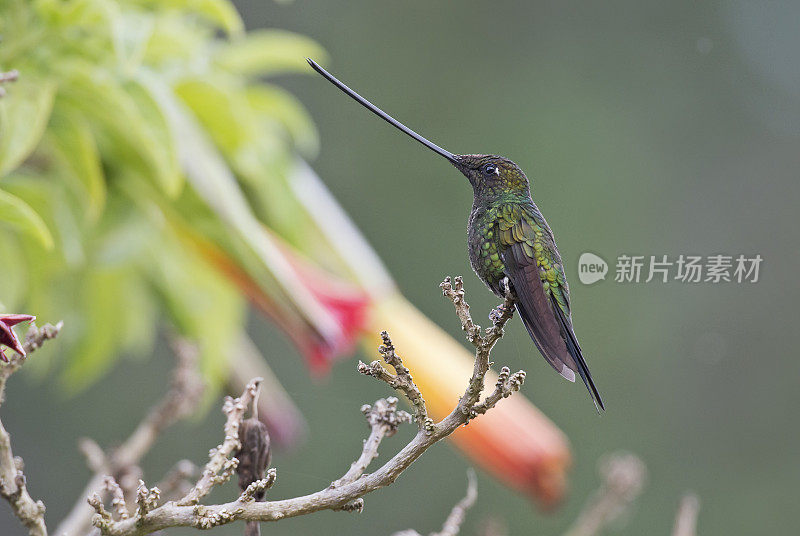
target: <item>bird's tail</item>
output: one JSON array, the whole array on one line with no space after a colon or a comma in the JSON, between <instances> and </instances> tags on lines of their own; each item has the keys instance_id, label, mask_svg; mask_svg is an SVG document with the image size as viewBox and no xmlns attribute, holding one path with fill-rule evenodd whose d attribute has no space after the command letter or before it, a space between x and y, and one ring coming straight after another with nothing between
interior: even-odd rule
<instances>
[{"instance_id":1,"label":"bird's tail","mask_svg":"<svg viewBox=\"0 0 800 536\"><path fill-rule=\"evenodd\" d=\"M578 372L588 390L594 404L598 412L605 409L602 399L595 385L585 360L582 355L582 351L572 328L571 323L555 299L551 297L553 308L556 312L556 316L560 324L568 352L573 359Z\"/></svg>"},{"instance_id":2,"label":"bird's tail","mask_svg":"<svg viewBox=\"0 0 800 536\"><path fill-rule=\"evenodd\" d=\"M520 317L529 334L544 358L553 368L567 380L574 382L576 371L582 379L598 412L605 410L603 401L595 385L569 321L564 315L557 303L553 303L552 309L557 320L558 333L551 333L548 338L547 322L536 323L521 300L516 303ZM556 339L564 340L565 347L555 343Z\"/></svg>"}]
</instances>

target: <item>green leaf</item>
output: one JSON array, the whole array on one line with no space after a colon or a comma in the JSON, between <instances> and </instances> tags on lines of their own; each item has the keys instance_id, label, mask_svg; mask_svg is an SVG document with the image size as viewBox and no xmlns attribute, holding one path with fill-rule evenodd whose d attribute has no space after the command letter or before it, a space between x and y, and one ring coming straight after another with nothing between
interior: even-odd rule
<instances>
[{"instance_id":1,"label":"green leaf","mask_svg":"<svg viewBox=\"0 0 800 536\"><path fill-rule=\"evenodd\" d=\"M161 186L170 198L176 198L180 193L184 184L184 177L179 164L173 133L159 106L147 88L138 81L129 81L124 87L133 101L142 123L144 138L139 140L142 144L146 144L148 153L154 157L153 165L157 167L157 177Z\"/></svg>"},{"instance_id":2,"label":"green leaf","mask_svg":"<svg viewBox=\"0 0 800 536\"><path fill-rule=\"evenodd\" d=\"M87 212L85 207L80 205L76 197L70 194L67 183L58 176L45 172L31 173L29 169L26 173L15 173L6 177L2 185L5 191L21 199L37 213L53 236L55 250L45 250L37 241L24 240L25 248L29 263L28 269L32 276L31 281L48 271L42 259L53 259L48 265L58 264L64 270L64 260L71 267L82 266L85 260L85 238L77 215Z\"/></svg>"},{"instance_id":3,"label":"green leaf","mask_svg":"<svg viewBox=\"0 0 800 536\"><path fill-rule=\"evenodd\" d=\"M146 3L156 4L161 8L173 8L178 10L194 12L201 16L205 19L221 28L227 33L234 36L241 35L244 31L244 24L241 17L232 2L228 0L161 0L155 2L151 1Z\"/></svg>"},{"instance_id":4,"label":"green leaf","mask_svg":"<svg viewBox=\"0 0 800 536\"><path fill-rule=\"evenodd\" d=\"M23 298L28 280L26 267L27 263L23 256L18 254L20 246L18 239L13 233L0 233L0 279L0 311L15 311L20 306Z\"/></svg>"},{"instance_id":5,"label":"green leaf","mask_svg":"<svg viewBox=\"0 0 800 536\"><path fill-rule=\"evenodd\" d=\"M213 83L200 79L190 79L177 84L173 91L189 107L202 124L203 128L216 144L228 155L234 154L250 138L255 137L257 132L252 112L247 105L242 95L237 97L235 89L226 86L218 80Z\"/></svg>"},{"instance_id":6,"label":"green leaf","mask_svg":"<svg viewBox=\"0 0 800 536\"><path fill-rule=\"evenodd\" d=\"M161 16L154 19L154 27L147 44L144 61L147 65L154 66L167 65L179 72L189 67L188 63L200 56L207 56L210 45L210 37L211 31L196 24L186 24L186 18Z\"/></svg>"},{"instance_id":7,"label":"green leaf","mask_svg":"<svg viewBox=\"0 0 800 536\"><path fill-rule=\"evenodd\" d=\"M77 111L70 110L54 114L49 131L51 141L62 164L68 171L79 190L78 197L86 200L88 209L87 214L90 220L96 220L104 208L106 197L106 186L99 153L92 130L88 121ZM65 108L61 107L59 112Z\"/></svg>"},{"instance_id":8,"label":"green leaf","mask_svg":"<svg viewBox=\"0 0 800 536\"><path fill-rule=\"evenodd\" d=\"M110 164L123 168L129 166L140 170L156 184L167 196L174 198L181 192L184 180L178 163L172 133L159 108L148 92L137 80L121 79L113 74L82 61L71 62L69 73L70 79L60 94L70 106L78 110L99 128L98 145Z\"/></svg>"},{"instance_id":9,"label":"green leaf","mask_svg":"<svg viewBox=\"0 0 800 536\"><path fill-rule=\"evenodd\" d=\"M83 323L80 341L74 349L64 371L63 382L66 389L73 393L83 389L105 373L111 366L116 358L125 329L125 311L129 304L127 299L133 274L130 269L99 267L88 272L78 294L81 298L81 311L83 315Z\"/></svg>"},{"instance_id":10,"label":"green leaf","mask_svg":"<svg viewBox=\"0 0 800 536\"><path fill-rule=\"evenodd\" d=\"M96 32L109 21L110 16L119 9L118 3L113 0L75 0L67 2L61 0L39 0L30 4L35 4L37 18L45 21L53 27L59 29L80 26L92 26L92 30Z\"/></svg>"},{"instance_id":11,"label":"green leaf","mask_svg":"<svg viewBox=\"0 0 800 536\"><path fill-rule=\"evenodd\" d=\"M203 368L206 376L220 381L227 367L227 360L236 339L241 331L244 319L244 300L233 285L195 253L164 228L160 234L162 243L152 244L147 267L152 273L153 282L163 300L163 304L179 333L198 342L201 350Z\"/></svg>"},{"instance_id":12,"label":"green leaf","mask_svg":"<svg viewBox=\"0 0 800 536\"><path fill-rule=\"evenodd\" d=\"M154 28L154 21L152 15L135 12L123 11L115 15L112 20L112 37L117 58L122 69L127 72L132 72L140 66L145 56L148 44Z\"/></svg>"},{"instance_id":13,"label":"green leaf","mask_svg":"<svg viewBox=\"0 0 800 536\"><path fill-rule=\"evenodd\" d=\"M42 219L30 206L21 199L7 192L0 190L0 222L4 222L20 230L37 239L45 248L50 249L53 247L53 237Z\"/></svg>"},{"instance_id":14,"label":"green leaf","mask_svg":"<svg viewBox=\"0 0 800 536\"><path fill-rule=\"evenodd\" d=\"M317 152L319 143L317 131L310 116L299 100L289 93L279 88L272 86L259 86L248 87L246 94L248 102L253 109L277 122L288 132L298 150L307 155L312 155Z\"/></svg>"},{"instance_id":15,"label":"green leaf","mask_svg":"<svg viewBox=\"0 0 800 536\"><path fill-rule=\"evenodd\" d=\"M17 168L37 146L46 128L53 104L56 86L53 81L35 80L25 79L25 73L21 73L19 81L6 85L7 95L0 100L0 177Z\"/></svg>"},{"instance_id":16,"label":"green leaf","mask_svg":"<svg viewBox=\"0 0 800 536\"><path fill-rule=\"evenodd\" d=\"M208 139L206 133L169 90L153 81L151 89L159 100L175 132L188 180L196 194L205 201L222 223L230 227L233 234L238 237L250 252L256 256L261 265L251 273L272 278L281 293L285 291L290 298L289 303L298 310L321 333L332 333L339 329L335 322L293 269L275 237L254 214L234 175L218 151Z\"/></svg>"},{"instance_id":17,"label":"green leaf","mask_svg":"<svg viewBox=\"0 0 800 536\"><path fill-rule=\"evenodd\" d=\"M290 32L281 30L260 30L249 32L245 38L234 41L220 49L216 57L217 63L222 67L235 73L247 75L268 75L289 72L311 72L305 58L310 57L324 62L328 56L321 46L310 38Z\"/></svg>"}]
</instances>

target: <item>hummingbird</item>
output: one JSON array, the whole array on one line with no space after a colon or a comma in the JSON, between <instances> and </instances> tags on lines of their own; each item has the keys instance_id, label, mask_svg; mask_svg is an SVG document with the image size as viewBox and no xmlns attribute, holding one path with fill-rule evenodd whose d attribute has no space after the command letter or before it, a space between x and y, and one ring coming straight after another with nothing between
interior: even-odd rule
<instances>
[{"instance_id":1,"label":"hummingbird","mask_svg":"<svg viewBox=\"0 0 800 536\"><path fill-rule=\"evenodd\" d=\"M513 292L515 307L532 340L546 361L563 377L574 383L576 373L581 377L598 412L604 405L590 373L572 326L569 289L561 256L557 248L552 231L531 196L529 180L520 167L505 157L488 154L454 154L444 149L407 127L361 96L315 62L306 58L311 67L339 89L376 115L446 159L467 178L473 189L473 203L468 222L468 247L470 263L476 274L495 295L504 298L507 292Z\"/></svg>"}]
</instances>

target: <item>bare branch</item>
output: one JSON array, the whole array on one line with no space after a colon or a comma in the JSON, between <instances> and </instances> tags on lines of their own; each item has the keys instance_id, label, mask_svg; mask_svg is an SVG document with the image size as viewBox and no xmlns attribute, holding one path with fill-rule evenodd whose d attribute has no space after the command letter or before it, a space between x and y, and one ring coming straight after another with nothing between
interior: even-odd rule
<instances>
[{"instance_id":1,"label":"bare branch","mask_svg":"<svg viewBox=\"0 0 800 536\"><path fill-rule=\"evenodd\" d=\"M371 428L371 432L364 444L361 455L351 466L347 473L330 485L330 489L336 488L355 481L362 476L372 461L379 456L378 448L383 438L393 436L399 425L411 421L411 416L406 412L397 410L398 399L392 396L386 399L379 399L373 406L367 405L362 406L361 410L364 414Z\"/></svg>"},{"instance_id":2,"label":"bare branch","mask_svg":"<svg viewBox=\"0 0 800 536\"><path fill-rule=\"evenodd\" d=\"M383 344L379 350L384 360L395 370L395 374L388 373L376 362L369 365L359 363L359 371L378 378L402 392L411 402L420 426L412 440L374 472L366 473L367 468L377 455L377 450L383 439L392 435L398 424L409 420L408 413L396 411L397 399L381 400L363 409L370 425L370 433L358 458L343 476L321 491L296 498L263 502L253 501L246 490L233 502L206 506L198 503L233 460L227 458L238 442L236 427L253 395L247 391L240 400L226 400L226 439L220 447L212 450L211 459L195 489L177 503L168 503L130 519L110 522L99 511L94 523L108 536L140 536L168 528L181 526L205 529L237 520L264 522L275 521L325 510L361 510L365 495L390 484L430 447L448 436L475 416L490 409L502 398L517 389L524 379L524 373L504 374L503 381L485 401L479 404L485 375L490 366L490 351L503 333L503 327L513 314L513 297L508 295L503 305L491 313L492 326L484 332L472 320L465 299L461 277L453 279L447 278L441 285L444 294L452 300L468 339L476 349L474 370L467 389L452 412L437 424L429 418L422 395L395 350L387 334L382 334ZM441 534L454 534L466 509L475 498L469 492L467 498L455 508ZM272 485L273 477L268 482L260 485Z\"/></svg>"},{"instance_id":3,"label":"bare branch","mask_svg":"<svg viewBox=\"0 0 800 536\"><path fill-rule=\"evenodd\" d=\"M33 321L27 332L22 346L27 354L33 352L39 348L48 340L54 339L59 333L63 326L63 321L54 326L49 323L39 329ZM25 363L26 357L15 353L9 359L8 363L3 363L0 367L0 404L4 401L4 395L5 385L9 377L18 370Z\"/></svg>"},{"instance_id":4,"label":"bare branch","mask_svg":"<svg viewBox=\"0 0 800 536\"><path fill-rule=\"evenodd\" d=\"M520 370L512 375L508 367L504 367L500 370L494 391L484 399L484 401L475 405L473 409L476 414L483 414L496 405L501 399L506 398L514 392L519 391L525 379L526 375L525 371Z\"/></svg>"},{"instance_id":5,"label":"bare branch","mask_svg":"<svg viewBox=\"0 0 800 536\"><path fill-rule=\"evenodd\" d=\"M273 468L267 471L265 478L252 482L242 493L239 498L239 501L245 503L255 500L256 495L269 489L274 485L277 477L277 470Z\"/></svg>"},{"instance_id":6,"label":"bare branch","mask_svg":"<svg viewBox=\"0 0 800 536\"><path fill-rule=\"evenodd\" d=\"M193 483L190 479L194 478L199 473L199 469L195 464L188 460L184 459L176 463L174 467L170 470L156 486L162 490L162 497L166 500L175 500L186 495L192 489Z\"/></svg>"},{"instance_id":7,"label":"bare branch","mask_svg":"<svg viewBox=\"0 0 800 536\"><path fill-rule=\"evenodd\" d=\"M474 470L470 469L467 473L468 479L468 483L466 495L460 502L455 505L445 522L440 532L431 534L431 536L457 536L465 518L467 512L474 504L477 498L477 479Z\"/></svg>"},{"instance_id":8,"label":"bare branch","mask_svg":"<svg viewBox=\"0 0 800 536\"><path fill-rule=\"evenodd\" d=\"M677 512L673 529L672 536L695 536L697 532L696 529L698 516L700 508L700 499L693 493L686 493L682 498Z\"/></svg>"},{"instance_id":9,"label":"bare branch","mask_svg":"<svg viewBox=\"0 0 800 536\"><path fill-rule=\"evenodd\" d=\"M384 369L377 360L367 365L359 361L357 369L360 373L378 378L404 394L414 409L414 415L420 429L430 433L432 429L433 420L428 417L426 403L412 377L408 368L405 367L394 346L387 332L383 330L381 334L382 344L379 348L379 352L385 362L395 370L394 375Z\"/></svg>"},{"instance_id":10,"label":"bare branch","mask_svg":"<svg viewBox=\"0 0 800 536\"><path fill-rule=\"evenodd\" d=\"M95 492L87 499L88 504L93 508L96 513L93 523L99 528L107 527L110 526L113 521L112 515L105 509L99 493Z\"/></svg>"},{"instance_id":11,"label":"bare branch","mask_svg":"<svg viewBox=\"0 0 800 536\"><path fill-rule=\"evenodd\" d=\"M208 494L214 486L223 483L229 479L238 464L238 460L228 458L242 446L239 440L239 428L247 408L251 406L260 388L261 378L255 378L248 383L241 397L235 399L227 397L223 407L223 411L227 418L224 428L225 438L222 444L210 451L210 458L203 471L201 478L190 492L185 495L177 504L181 506L197 504L201 498Z\"/></svg>"},{"instance_id":12,"label":"bare branch","mask_svg":"<svg viewBox=\"0 0 800 536\"><path fill-rule=\"evenodd\" d=\"M158 487L148 488L140 479L136 498L137 506L136 517L140 518L145 515L150 511L157 507L160 498L161 492Z\"/></svg>"},{"instance_id":13,"label":"bare branch","mask_svg":"<svg viewBox=\"0 0 800 536\"><path fill-rule=\"evenodd\" d=\"M600 488L586 504L571 528L566 532L564 536L593 536L599 534L602 529L626 512L630 505L642 491L646 478L646 469L644 464L636 455L625 453L615 453L600 462L599 471L604 481Z\"/></svg>"},{"instance_id":14,"label":"bare branch","mask_svg":"<svg viewBox=\"0 0 800 536\"><path fill-rule=\"evenodd\" d=\"M110 473L108 460L105 453L99 445L93 440L89 438L81 438L78 442L78 448L86 459L87 466L94 472L106 474Z\"/></svg>"},{"instance_id":15,"label":"bare branch","mask_svg":"<svg viewBox=\"0 0 800 536\"><path fill-rule=\"evenodd\" d=\"M448 276L440 285L444 295L453 302L456 312L461 324L462 329L467 335L467 339L477 348L480 346L481 330L480 326L476 325L471 317L469 304L465 300L465 292L463 286L463 278L457 275L453 280Z\"/></svg>"},{"instance_id":16,"label":"bare branch","mask_svg":"<svg viewBox=\"0 0 800 536\"><path fill-rule=\"evenodd\" d=\"M467 472L468 482L466 496L454 506L444 523L441 531L431 533L430 536L457 536L461 528L467 512L474 504L477 498L477 479L474 470L470 468ZM420 533L413 529L409 529L396 532L391 536L421 536Z\"/></svg>"},{"instance_id":17,"label":"bare branch","mask_svg":"<svg viewBox=\"0 0 800 536\"><path fill-rule=\"evenodd\" d=\"M485 336L481 335L481 327L473 322L470 312L470 308L464 298L463 279L459 276L452 279L448 276L440 286L444 295L452 301L463 329L467 334L467 339L472 343L476 350L473 374L466 391L459 401L456 411L460 411L466 418L466 423L480 412L484 412L496 403L498 399L493 401L493 397L482 404L478 404L484 385L485 376L491 366L490 355L495 343L502 337L504 326L513 317L513 295L508 292L503 304L495 309L490 316L493 323L491 327L486 329ZM520 371L514 374L514 383L517 391L525 378L525 373ZM449 415L445 420L451 419Z\"/></svg>"},{"instance_id":18,"label":"bare branch","mask_svg":"<svg viewBox=\"0 0 800 536\"><path fill-rule=\"evenodd\" d=\"M118 519L127 519L129 515L123 491L120 486L113 477L107 475L104 479L104 488L112 495L112 506L117 515Z\"/></svg>"},{"instance_id":19,"label":"bare branch","mask_svg":"<svg viewBox=\"0 0 800 536\"><path fill-rule=\"evenodd\" d=\"M45 505L40 501L35 501L30 495L27 489L22 459L13 455L10 436L0 421L0 495L9 502L14 513L27 528L30 536L47 536L47 529L44 521ZM56 338L63 324L59 323L55 326L48 324L40 329L32 324L27 333L23 347L28 355L42 346L45 341ZM16 354L11 356L8 363L0 363L0 403L4 398L6 382L10 376L20 368L27 358Z\"/></svg>"},{"instance_id":20,"label":"bare branch","mask_svg":"<svg viewBox=\"0 0 800 536\"><path fill-rule=\"evenodd\" d=\"M56 529L58 536L81 536L90 530L94 511L86 505L86 497L93 497L95 493L101 501L105 476L112 476L124 491L129 490L135 493L141 472L137 465L141 459L150 449L162 432L177 421L190 415L194 410L202 397L205 387L197 365L198 359L198 352L195 346L183 339L176 339L170 342L176 359L176 363L168 392L153 407L127 440L107 456L94 441L83 439L78 445L86 456L89 467L95 473L81 494L80 499Z\"/></svg>"},{"instance_id":21,"label":"bare branch","mask_svg":"<svg viewBox=\"0 0 800 536\"><path fill-rule=\"evenodd\" d=\"M57 337L63 328L63 321L59 321L56 325L53 325L48 323L39 329L33 322L26 333L23 346L28 354L41 348L46 341L51 340Z\"/></svg>"},{"instance_id":22,"label":"bare branch","mask_svg":"<svg viewBox=\"0 0 800 536\"><path fill-rule=\"evenodd\" d=\"M173 338L170 345L176 358L176 364L168 392L160 402L153 407L126 442L125 447L115 450L113 457L112 466L122 467L138 463L142 456L149 451L155 441L165 429L179 420L192 414L201 398L205 389L205 384L198 370L198 350L192 343L180 338Z\"/></svg>"}]
</instances>

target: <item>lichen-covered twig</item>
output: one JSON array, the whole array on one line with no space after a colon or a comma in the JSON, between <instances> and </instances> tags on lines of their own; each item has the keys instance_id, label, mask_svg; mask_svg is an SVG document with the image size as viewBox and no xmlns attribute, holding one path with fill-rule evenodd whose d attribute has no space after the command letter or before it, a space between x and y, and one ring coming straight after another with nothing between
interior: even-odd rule
<instances>
[{"instance_id":1,"label":"lichen-covered twig","mask_svg":"<svg viewBox=\"0 0 800 536\"><path fill-rule=\"evenodd\" d=\"M509 367L502 367L498 376L494 391L490 394L481 402L473 407L475 414L483 414L496 405L501 399L506 398L514 392L519 391L525 379L525 372L521 371L511 374Z\"/></svg>"},{"instance_id":2,"label":"lichen-covered twig","mask_svg":"<svg viewBox=\"0 0 800 536\"><path fill-rule=\"evenodd\" d=\"M289 499L259 502L253 501L244 493L232 502L205 506L197 503L206 493L201 491L191 493L176 503L167 503L148 511L145 515L117 521L109 520L98 507L97 524L106 536L141 536L172 527L208 528L236 520L265 522L281 520L324 510L358 510L363 507L363 496L389 485L430 447L448 436L475 416L490 409L507 393L513 392L524 379L524 373L504 375L504 380L486 400L480 402L485 375L490 366L490 351L503 333L503 328L513 314L513 296L507 296L505 302L491 314L492 325L484 331L472 321L464 295L462 278L447 279L442 284L443 293L452 300L468 339L476 349L474 370L464 393L451 413L438 423L428 417L423 397L393 346L388 334L382 334L383 343L379 351L384 360L395 370L395 375L383 370L377 362L370 365L359 364L359 371L383 380L409 399L420 426L416 435L397 453L373 472L367 473L367 468L377 455L377 449L383 439L391 435L398 424L409 419L408 414L396 410L396 400L383 400L364 408L370 424L370 434L357 460L343 476L324 489L308 495ZM228 459L219 448L212 451L213 468L207 467L201 480L207 484L195 486L196 490L207 490ZM466 506L462 506L442 531L452 530ZM226 440L221 447L236 444L228 439L235 436L228 420L226 427Z\"/></svg>"},{"instance_id":3,"label":"lichen-covered twig","mask_svg":"<svg viewBox=\"0 0 800 536\"><path fill-rule=\"evenodd\" d=\"M128 519L129 514L123 490L113 477L109 476L104 476L104 487L106 491L108 491L112 498L111 504L119 519Z\"/></svg>"},{"instance_id":4,"label":"lichen-covered twig","mask_svg":"<svg viewBox=\"0 0 800 536\"><path fill-rule=\"evenodd\" d=\"M47 530L44 520L45 507L43 503L32 498L27 490L22 459L13 455L10 436L0 421L0 494L10 505L14 513L26 527L31 536L47 536ZM63 324L59 323L55 326L48 324L38 329L33 323L27 333L23 347L28 355L40 347L47 340L56 338ZM0 363L0 403L2 403L6 383L9 377L20 368L27 358L14 354L10 358L8 363Z\"/></svg>"},{"instance_id":5,"label":"lichen-covered twig","mask_svg":"<svg viewBox=\"0 0 800 536\"><path fill-rule=\"evenodd\" d=\"M570 529L566 532L564 536L593 536L599 534L603 528L626 512L632 503L640 495L646 480L646 469L644 463L635 455L627 453L615 453L600 462L599 471L603 479L602 485L589 500Z\"/></svg>"},{"instance_id":6,"label":"lichen-covered twig","mask_svg":"<svg viewBox=\"0 0 800 536\"><path fill-rule=\"evenodd\" d=\"M253 482L244 490L242 492L238 500L244 503L255 500L256 495L269 489L274 485L277 477L277 470L273 468L267 471L264 478Z\"/></svg>"},{"instance_id":7,"label":"lichen-covered twig","mask_svg":"<svg viewBox=\"0 0 800 536\"><path fill-rule=\"evenodd\" d=\"M47 341L56 338L63 326L63 322L60 322L55 325L47 324L40 328L37 327L35 323L32 323L25 335L25 339L22 346L27 354L33 352L39 348ZM17 371L25 362L26 358L14 352L7 363L0 364L0 405L4 401L5 385L9 377Z\"/></svg>"},{"instance_id":8,"label":"lichen-covered twig","mask_svg":"<svg viewBox=\"0 0 800 536\"><path fill-rule=\"evenodd\" d=\"M223 412L226 416L226 422L224 426L225 437L222 443L210 451L209 460L204 469L201 477L196 484L183 498L178 501L176 505L183 506L197 504L199 500L209 493L214 486L225 482L230 478L238 463L237 459L230 456L241 447L238 431L246 411L257 397L261 382L261 378L255 378L248 383L242 395L238 398L227 397L223 407Z\"/></svg>"},{"instance_id":9,"label":"lichen-covered twig","mask_svg":"<svg viewBox=\"0 0 800 536\"><path fill-rule=\"evenodd\" d=\"M330 489L336 488L355 481L362 476L372 461L379 456L378 449L384 437L389 437L395 434L400 424L410 422L412 417L406 412L397 410L398 399L394 397L377 400L373 406L367 405L362 406L361 410L364 414L370 427L370 433L364 444L361 455L351 466L347 473L332 483ZM353 504L347 503L342 509L351 511L360 510L363 506L363 500Z\"/></svg>"},{"instance_id":10,"label":"lichen-covered twig","mask_svg":"<svg viewBox=\"0 0 800 536\"><path fill-rule=\"evenodd\" d=\"M479 404L480 397L484 387L484 378L491 365L490 354L495 344L503 335L504 326L513 317L514 303L513 294L507 293L503 304L491 312L490 319L493 323L482 335L481 327L473 322L470 312L470 307L464 298L463 280L460 276L453 279L447 277L440 286L444 295L452 301L468 340L472 343L476 350L474 368L467 390L459 401L457 410L467 416L467 421L480 413L484 413L493 406L502 398L519 389L524 381L526 372L520 370L512 375L508 372L499 378L495 391L485 401Z\"/></svg>"},{"instance_id":11,"label":"lichen-covered twig","mask_svg":"<svg viewBox=\"0 0 800 536\"><path fill-rule=\"evenodd\" d=\"M225 436L222 443L210 451L209 459L196 483L176 502L170 502L165 506L195 506L193 510L197 517L193 526L206 529L229 522L235 519L241 508L235 508L228 510L212 511L197 504L215 487L229 480L238 465L238 459L231 456L242 448L239 433L247 410L255 411L262 378L254 378L247 385L241 396L237 398L226 397L223 409L226 419L224 427ZM113 533L119 523L131 522L135 531L144 521L152 511L157 510L161 499L161 491L158 487L148 488L143 481L139 481L136 497L137 509L133 516L118 515L117 521L105 508L101 498L96 492L89 496L88 503L95 512L91 522L103 533ZM271 487L276 478L276 470L270 470L265 477L250 484L242 493L236 503L243 504L253 502L256 494Z\"/></svg>"},{"instance_id":12,"label":"lichen-covered twig","mask_svg":"<svg viewBox=\"0 0 800 536\"><path fill-rule=\"evenodd\" d=\"M673 527L672 536L695 536L697 532L697 520L700 508L700 499L693 493L686 493L682 498L676 515L675 522Z\"/></svg>"},{"instance_id":13,"label":"lichen-covered twig","mask_svg":"<svg viewBox=\"0 0 800 536\"><path fill-rule=\"evenodd\" d=\"M363 374L369 375L380 379L404 394L411 404L414 410L414 417L420 430L430 431L433 421L428 417L426 404L408 369L403 364L402 360L397 354L394 346L387 332L383 331L381 335L382 343L378 350L384 361L396 371L392 374L382 367L378 361L373 361L369 366L359 361L358 366L358 371Z\"/></svg>"}]
</instances>

